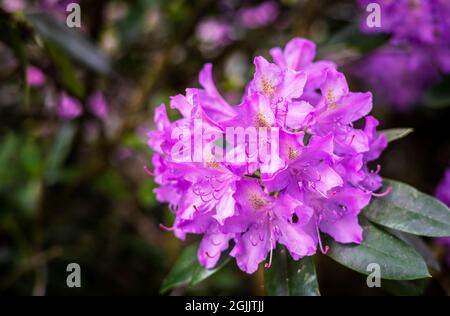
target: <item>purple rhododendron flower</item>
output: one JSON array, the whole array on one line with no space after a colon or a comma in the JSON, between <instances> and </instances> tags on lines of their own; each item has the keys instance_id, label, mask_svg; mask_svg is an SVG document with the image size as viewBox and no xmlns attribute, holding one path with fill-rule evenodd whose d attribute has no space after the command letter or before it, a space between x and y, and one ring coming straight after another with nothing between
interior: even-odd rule
<instances>
[{"instance_id":1,"label":"purple rhododendron flower","mask_svg":"<svg viewBox=\"0 0 450 316\"><path fill-rule=\"evenodd\" d=\"M279 11L278 4L272 1L268 1L252 7L246 7L239 10L238 15L239 21L242 26L249 28L256 28L264 26L269 24L273 22L277 18Z\"/></svg>"},{"instance_id":2,"label":"purple rhododendron flower","mask_svg":"<svg viewBox=\"0 0 450 316\"><path fill-rule=\"evenodd\" d=\"M450 207L450 168L446 170L444 177L437 187L435 194L435 196L448 206Z\"/></svg>"},{"instance_id":3,"label":"purple rhododendron flower","mask_svg":"<svg viewBox=\"0 0 450 316\"><path fill-rule=\"evenodd\" d=\"M26 77L27 83L29 86L36 87L42 86L46 81L46 77L42 71L39 68L29 65L26 70Z\"/></svg>"},{"instance_id":4,"label":"purple rhododendron flower","mask_svg":"<svg viewBox=\"0 0 450 316\"><path fill-rule=\"evenodd\" d=\"M435 82L439 75L437 70L434 66L433 62L427 52L413 47L406 47L387 46L377 49L376 51L354 65L352 72L356 77L366 81L371 86L375 87L377 95L383 96L383 101L401 111L408 110L413 105L419 102L424 92Z\"/></svg>"},{"instance_id":5,"label":"purple rhododendron flower","mask_svg":"<svg viewBox=\"0 0 450 316\"><path fill-rule=\"evenodd\" d=\"M154 190L158 201L167 203L176 216L172 227L162 226L183 240L187 234L203 234L198 253L199 262L207 268L214 268L224 250L233 245L230 255L235 258L240 269L248 273L254 273L262 261L268 260L265 266L270 267L273 250L280 244L285 246L294 260L315 254L318 247L325 254L329 248L321 242L321 232L328 234L338 242L359 244L363 239L363 231L358 222L358 215L374 196L382 196L387 193L376 193L382 186L379 167L374 171L369 170L367 163L378 158L387 145L386 137L376 132L378 121L369 114L372 107L372 94L350 92L344 75L337 70L334 63L327 61L314 61L316 45L307 39L295 38L288 43L284 49L274 48L270 51L273 63L260 56L254 59L255 72L239 105L232 106L218 93L212 78L212 65L206 64L199 74L200 88L188 88L185 93L171 97L170 106L180 112L181 118L170 122L164 104L156 108L154 116L155 129L148 134L148 143L153 151L153 170L146 169L154 178L159 187ZM356 128L353 123L361 119L366 121L363 129ZM242 142L238 143L239 133L229 136L229 130L243 132ZM234 159L239 156L245 160Z\"/></svg>"},{"instance_id":6,"label":"purple rhododendron flower","mask_svg":"<svg viewBox=\"0 0 450 316\"><path fill-rule=\"evenodd\" d=\"M201 42L215 46L220 47L225 46L231 42L233 35L233 29L231 25L225 21L218 18L211 17L205 19L200 22L197 28L196 33L197 37Z\"/></svg>"},{"instance_id":7,"label":"purple rhododendron flower","mask_svg":"<svg viewBox=\"0 0 450 316\"><path fill-rule=\"evenodd\" d=\"M101 120L106 120L109 114L107 101L106 100L104 95L100 92L96 92L88 98L87 104L89 109L91 113Z\"/></svg>"},{"instance_id":8,"label":"purple rhododendron flower","mask_svg":"<svg viewBox=\"0 0 450 316\"><path fill-rule=\"evenodd\" d=\"M448 206L450 207L450 168L446 170L444 177L437 187L435 192L435 196ZM450 237L445 237L441 238L437 238L437 242L442 245L446 247L448 251L446 259L447 264L450 268Z\"/></svg>"},{"instance_id":9,"label":"purple rhododendron flower","mask_svg":"<svg viewBox=\"0 0 450 316\"><path fill-rule=\"evenodd\" d=\"M437 7L439 1L431 0L398 0L394 1L390 0L358 0L360 7L364 9L371 3L376 3L380 5L381 13L381 27L368 27L365 17L369 12L365 12L364 19L362 19L360 24L362 30L369 33L378 32L391 33L397 41L406 39L416 41L431 43L435 40L434 27L435 29L434 12Z\"/></svg>"},{"instance_id":10,"label":"purple rhododendron flower","mask_svg":"<svg viewBox=\"0 0 450 316\"><path fill-rule=\"evenodd\" d=\"M439 72L446 74L450 72L450 24L449 20L450 12L450 2L446 0L400 0L396 1L384 0L358 0L359 5L364 12L360 24L362 31L368 33L387 33L391 35L391 40L383 47L370 54L355 66L353 72L372 86L377 94L383 96L396 110L407 110L413 105L419 102L424 92L437 80ZM371 3L379 4L381 10L380 21L380 27L370 27L366 19L369 13L365 9Z\"/></svg>"},{"instance_id":11,"label":"purple rhododendron flower","mask_svg":"<svg viewBox=\"0 0 450 316\"><path fill-rule=\"evenodd\" d=\"M61 93L58 99L57 106L57 113L60 118L64 120L70 120L74 119L78 117L82 114L83 110L81 103L76 99L67 95L65 92Z\"/></svg>"},{"instance_id":12,"label":"purple rhododendron flower","mask_svg":"<svg viewBox=\"0 0 450 316\"><path fill-rule=\"evenodd\" d=\"M25 8L25 1L23 0L2 0L0 6L6 11L12 13L17 11L22 10Z\"/></svg>"}]
</instances>

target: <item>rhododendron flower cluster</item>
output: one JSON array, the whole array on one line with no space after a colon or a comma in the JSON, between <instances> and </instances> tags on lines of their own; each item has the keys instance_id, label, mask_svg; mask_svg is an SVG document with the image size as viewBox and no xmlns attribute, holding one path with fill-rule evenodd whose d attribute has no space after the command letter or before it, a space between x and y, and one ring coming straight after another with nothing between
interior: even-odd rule
<instances>
[{"instance_id":1,"label":"rhododendron flower cluster","mask_svg":"<svg viewBox=\"0 0 450 316\"><path fill-rule=\"evenodd\" d=\"M171 227L160 225L182 239L188 234L203 234L198 251L199 262L207 268L213 268L224 251L230 248L230 255L235 258L240 269L248 273L254 273L261 262L266 261L265 267L270 267L273 251L279 244L284 245L295 260L315 254L318 248L325 253L328 247L321 240L321 231L341 243L362 243L363 231L358 222L358 215L374 196L387 193L375 193L381 188L380 167L370 171L367 163L378 158L387 145L386 137L376 132L378 121L369 114L372 108L372 97L370 93L356 93L349 90L344 74L338 71L334 63L327 61L315 61L315 44L305 39L295 38L283 48L270 49L273 63L260 56L254 59L255 72L239 105L233 107L220 95L212 79L212 66L208 63L201 71L199 77L201 88L188 88L185 93L171 97L170 107L179 111L182 117L172 122L168 119L165 106L161 105L156 109L154 118L156 129L148 134L148 142L153 151L152 164L154 169L145 168L154 178L159 186L154 191L159 201L168 203L176 218ZM271 137L264 137L259 133L256 140L246 134L244 145L233 147L233 153L245 155L246 160L233 162L216 155L232 141L226 135L229 128L252 128L270 131ZM277 149L277 154L270 157L270 162L252 157L249 147ZM189 148L199 133L203 161L197 161L192 157L197 153ZM183 152L193 159L182 161L174 159L174 147L177 153ZM358 128L353 124L360 119L364 120L364 128ZM190 130L193 134L180 134L179 130Z\"/></svg>"}]
</instances>

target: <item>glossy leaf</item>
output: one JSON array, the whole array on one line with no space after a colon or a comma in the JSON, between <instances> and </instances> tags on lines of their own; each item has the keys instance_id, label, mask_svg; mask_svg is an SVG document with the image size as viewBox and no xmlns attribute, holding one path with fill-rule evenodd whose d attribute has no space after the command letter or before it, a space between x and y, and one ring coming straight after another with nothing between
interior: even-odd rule
<instances>
[{"instance_id":1,"label":"glossy leaf","mask_svg":"<svg viewBox=\"0 0 450 316\"><path fill-rule=\"evenodd\" d=\"M193 286L209 277L218 271L230 261L227 259L222 263L218 265L215 269L208 270L200 265L197 258L197 251L198 245L194 244L189 246L182 252L173 267L164 281L160 291L161 293L165 293L176 287L183 286Z\"/></svg>"},{"instance_id":2,"label":"glossy leaf","mask_svg":"<svg viewBox=\"0 0 450 316\"><path fill-rule=\"evenodd\" d=\"M368 268L369 264L374 263L379 264L381 271L381 278L385 279L400 280L411 280L430 277L425 261L414 249L404 242L381 229L376 227L363 219L362 224L364 232L364 240L360 245L352 244L341 244L334 241L330 238L326 240L330 248L328 255L334 260L351 269L364 274L369 274L373 271Z\"/></svg>"},{"instance_id":3,"label":"glossy leaf","mask_svg":"<svg viewBox=\"0 0 450 316\"><path fill-rule=\"evenodd\" d=\"M42 35L47 40L57 45L78 61L91 69L101 73L107 73L111 72L111 67L107 57L91 42L79 32L66 26L66 25L50 15L42 13L27 14L28 19L30 20L36 31Z\"/></svg>"},{"instance_id":4,"label":"glossy leaf","mask_svg":"<svg viewBox=\"0 0 450 316\"><path fill-rule=\"evenodd\" d=\"M85 89L83 83L77 78L75 69L71 60L63 53L61 49L50 43L47 43L46 46L50 56L57 69L57 78L66 91L80 99L85 98Z\"/></svg>"},{"instance_id":5,"label":"glossy leaf","mask_svg":"<svg viewBox=\"0 0 450 316\"><path fill-rule=\"evenodd\" d=\"M403 281L389 280L382 280L381 283L382 288L392 295L401 296L418 296L424 293L427 282L428 279L420 279L416 280Z\"/></svg>"},{"instance_id":6,"label":"glossy leaf","mask_svg":"<svg viewBox=\"0 0 450 316\"><path fill-rule=\"evenodd\" d=\"M69 153L73 142L76 131L76 127L70 123L66 123L61 127L55 140L51 147L48 155L46 161L46 172L45 176L47 181L50 183L55 183L59 179L61 175L61 171L63 164Z\"/></svg>"},{"instance_id":7,"label":"glossy leaf","mask_svg":"<svg viewBox=\"0 0 450 316\"><path fill-rule=\"evenodd\" d=\"M390 233L408 244L412 247L423 257L429 268L437 272L440 272L441 268L439 263L432 251L427 244L421 237L403 232L387 228Z\"/></svg>"},{"instance_id":8,"label":"glossy leaf","mask_svg":"<svg viewBox=\"0 0 450 316\"><path fill-rule=\"evenodd\" d=\"M22 81L23 93L23 102L26 107L30 106L29 105L29 87L27 83L26 76L26 71L28 64L28 58L26 48L25 46L26 44L16 23L12 23L2 14L0 17L0 28L7 41L13 50L19 65L21 81Z\"/></svg>"},{"instance_id":9,"label":"glossy leaf","mask_svg":"<svg viewBox=\"0 0 450 316\"><path fill-rule=\"evenodd\" d=\"M380 133L384 134L389 142L392 142L400 139L405 137L414 131L412 128L395 128L391 129L381 130Z\"/></svg>"},{"instance_id":10,"label":"glossy leaf","mask_svg":"<svg viewBox=\"0 0 450 316\"><path fill-rule=\"evenodd\" d=\"M298 261L293 260L287 253L285 249L283 249L274 253L271 267L264 271L265 290L268 295L277 296L318 296L320 295L314 263L312 257L305 257Z\"/></svg>"},{"instance_id":11,"label":"glossy leaf","mask_svg":"<svg viewBox=\"0 0 450 316\"><path fill-rule=\"evenodd\" d=\"M436 237L441 237L450 236L450 209L436 198L420 192L414 188L404 183L385 179L383 191L390 187L392 188L392 192L384 197L374 198L369 205L364 210L364 215L371 221L378 224L397 230L417 235Z\"/></svg>"}]
</instances>

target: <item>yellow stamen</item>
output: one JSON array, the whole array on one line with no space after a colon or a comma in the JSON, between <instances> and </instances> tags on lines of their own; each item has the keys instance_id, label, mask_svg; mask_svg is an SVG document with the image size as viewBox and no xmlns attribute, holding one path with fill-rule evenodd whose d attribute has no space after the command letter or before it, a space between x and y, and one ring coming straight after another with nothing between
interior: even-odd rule
<instances>
[{"instance_id":1,"label":"yellow stamen","mask_svg":"<svg viewBox=\"0 0 450 316\"><path fill-rule=\"evenodd\" d=\"M266 127L270 128L271 126L271 124L269 120L265 114L260 112L258 112L256 117L256 121L255 123L256 127Z\"/></svg>"},{"instance_id":2,"label":"yellow stamen","mask_svg":"<svg viewBox=\"0 0 450 316\"><path fill-rule=\"evenodd\" d=\"M275 88L271 81L265 78L263 78L262 81L262 91L264 95L270 98L274 96L275 92Z\"/></svg>"},{"instance_id":3,"label":"yellow stamen","mask_svg":"<svg viewBox=\"0 0 450 316\"><path fill-rule=\"evenodd\" d=\"M250 202L252 206L255 210L258 210L268 205L268 201L266 199L259 195L253 192L252 191L249 195L250 197Z\"/></svg>"}]
</instances>

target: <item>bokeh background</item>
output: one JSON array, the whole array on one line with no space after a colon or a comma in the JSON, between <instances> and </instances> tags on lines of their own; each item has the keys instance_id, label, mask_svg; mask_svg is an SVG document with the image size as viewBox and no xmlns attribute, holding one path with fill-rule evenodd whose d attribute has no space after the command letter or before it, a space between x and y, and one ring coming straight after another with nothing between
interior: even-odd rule
<instances>
[{"instance_id":1,"label":"bokeh background","mask_svg":"<svg viewBox=\"0 0 450 316\"><path fill-rule=\"evenodd\" d=\"M189 87L198 87L197 74L205 62L213 62L215 80L221 92L231 104L238 104L245 84L252 76L252 60L255 55L268 56L268 48L284 45L292 37L299 36L314 40L318 46L318 58L334 60L347 75L352 91L372 90L361 78L352 77L355 67L366 56L389 40L389 35L363 34L359 29L359 10L355 1L297 0L272 1L257 13L245 10L260 5L262 1L218 0L131 0L127 1L81 0L81 28L70 29L64 26L67 1L44 0L36 1L1 0L0 8L0 293L14 295L158 295L163 280L184 247L198 240L195 236L182 243L158 225L172 220L166 205L157 204L152 190L156 185L142 168L147 165L151 168L151 153L146 143L146 134L152 127L153 108ZM390 145L381 158L382 175L408 183L432 195L450 160L450 77L440 74L408 110L401 111L389 104L387 95L375 95L373 115L382 122L380 128L413 127L415 133ZM445 249L426 239L442 268L425 284L407 285L405 289L367 289L364 277L341 266L323 256L318 256L318 275L322 295L344 294L365 295L416 294L445 295L450 293L450 273L444 263ZM168 293L174 295L263 295L262 270L250 276L239 271L233 262L211 278L194 287L183 287ZM66 287L66 265L72 261L81 265L83 287L76 289ZM62 92L81 107L79 115L65 117L58 108ZM98 93L104 97L101 114L91 106L91 95ZM385 73L391 70L380 67L379 71Z\"/></svg>"}]
</instances>

